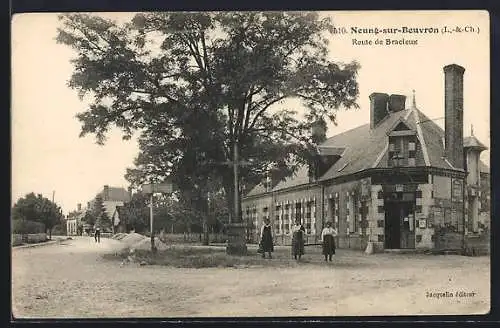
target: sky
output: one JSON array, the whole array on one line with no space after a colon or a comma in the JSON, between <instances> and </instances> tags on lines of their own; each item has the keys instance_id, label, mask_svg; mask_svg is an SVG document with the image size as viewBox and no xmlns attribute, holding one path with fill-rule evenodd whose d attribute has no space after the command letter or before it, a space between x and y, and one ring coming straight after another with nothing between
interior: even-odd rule
<instances>
[{"instance_id":1,"label":"sky","mask_svg":"<svg viewBox=\"0 0 500 328\"><path fill-rule=\"evenodd\" d=\"M79 99L76 92L66 85L74 69L69 61L75 54L69 47L55 43L56 30L59 25L56 13L14 15L12 24L12 203L30 192L39 193L59 204L65 213L76 209L78 203L86 204L106 185L126 188L128 184L124 177L127 167L131 167L138 152L137 140L122 141L120 131L112 130L104 147L97 145L93 136L79 137L81 126L75 115L86 110L87 103ZM490 148L489 99L489 17L486 11L457 11L452 12L323 12L322 15L332 17L335 26L350 31L352 27L364 28L423 27L474 27L475 33L427 34L335 34L330 37L330 59L342 62L358 61L361 66L358 77L360 90L358 110L340 110L337 117L338 125L329 127L328 135L333 135L369 122L369 95L373 92L407 95L407 106L411 106L412 90L415 90L417 107L443 127L444 105L444 66L454 63L466 68L464 79L464 136L469 136L474 125L474 135ZM352 40L384 40L388 38L399 40L403 38L417 40L417 45L354 45ZM105 15L123 22L132 15L125 13L110 13ZM484 151L481 158L489 166L489 151ZM300 108L298 103L289 102L285 105Z\"/></svg>"}]
</instances>

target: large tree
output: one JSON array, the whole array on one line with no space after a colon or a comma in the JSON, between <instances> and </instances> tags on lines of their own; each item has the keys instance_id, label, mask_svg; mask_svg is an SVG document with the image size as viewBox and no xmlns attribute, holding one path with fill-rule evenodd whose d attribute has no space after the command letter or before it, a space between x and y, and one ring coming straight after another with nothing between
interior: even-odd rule
<instances>
[{"instance_id":1,"label":"large tree","mask_svg":"<svg viewBox=\"0 0 500 328\"><path fill-rule=\"evenodd\" d=\"M52 229L57 225L63 223L63 216L61 208L55 203L40 194L36 195L35 193L30 193L17 200L12 209L12 219L15 220L38 222L44 225L45 231L49 233L49 240L51 237Z\"/></svg>"},{"instance_id":2,"label":"large tree","mask_svg":"<svg viewBox=\"0 0 500 328\"><path fill-rule=\"evenodd\" d=\"M335 123L337 109L357 107L358 86L356 80L358 64L354 62L346 64L336 63L329 58L328 38L333 28L330 18L321 18L317 12L199 12L194 13L156 13L136 14L129 23L119 24L101 16L85 14L67 14L61 16L62 26L58 31L57 41L73 48L77 54L73 62L75 70L68 84L83 96L91 96L89 108L77 116L82 123L81 135L94 134L98 143L104 143L107 131L113 126L120 128L129 139L135 131L140 130L140 153L136 161L136 169L130 172L127 178L138 184L171 174L192 199L205 199L210 187L221 185L232 208L234 186L232 170L225 164L233 160L237 148L240 158L251 163L241 169L242 183L253 185L270 172L276 181L290 174L311 155L310 124L327 118ZM280 103L288 99L300 99L307 109L304 117L297 116L295 111L280 107Z\"/></svg>"},{"instance_id":3,"label":"large tree","mask_svg":"<svg viewBox=\"0 0 500 328\"><path fill-rule=\"evenodd\" d=\"M102 196L100 194L95 197L91 211L91 215L95 218L95 225L103 229L104 230L110 230L112 224L107 212L106 211L103 200Z\"/></svg>"}]
</instances>

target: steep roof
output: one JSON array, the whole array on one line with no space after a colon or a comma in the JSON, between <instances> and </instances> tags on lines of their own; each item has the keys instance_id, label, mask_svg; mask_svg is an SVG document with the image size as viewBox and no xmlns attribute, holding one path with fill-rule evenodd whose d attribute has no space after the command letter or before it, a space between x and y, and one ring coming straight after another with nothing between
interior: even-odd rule
<instances>
[{"instance_id":1,"label":"steep roof","mask_svg":"<svg viewBox=\"0 0 500 328\"><path fill-rule=\"evenodd\" d=\"M126 202L130 201L130 194L125 188L121 187L113 187L109 186L108 188L107 186L107 197L105 197L106 189L106 187L103 188L102 191L98 193L103 199L103 200L114 201L119 201Z\"/></svg>"},{"instance_id":2,"label":"steep roof","mask_svg":"<svg viewBox=\"0 0 500 328\"><path fill-rule=\"evenodd\" d=\"M279 190L288 188L300 185L306 184L310 182L309 177L309 170L307 166L303 166L299 168L298 169L294 175L278 183L273 189L273 191L275 190Z\"/></svg>"},{"instance_id":3,"label":"steep roof","mask_svg":"<svg viewBox=\"0 0 500 328\"><path fill-rule=\"evenodd\" d=\"M488 148L483 144L473 135L472 135L465 138L464 139L464 148L476 148L481 150L485 150Z\"/></svg>"},{"instance_id":4,"label":"steep roof","mask_svg":"<svg viewBox=\"0 0 500 328\"><path fill-rule=\"evenodd\" d=\"M320 147L323 153L328 153L328 149L333 149L336 154L341 151L342 155L338 161L333 164L319 180L323 181L376 167L387 167L388 144L387 137L389 132L402 126L411 129L417 135L420 145L417 155L416 166L429 166L447 169L456 169L444 157L444 130L415 107L391 113L382 120L375 128L371 129L368 123L334 136L326 140ZM280 190L309 183L308 168L304 165L294 175L279 183L274 187L273 191ZM246 195L248 196L261 194L266 191L263 184L259 184ZM481 145L480 141L464 138L464 147L470 143ZM489 168L480 160L480 171L489 173Z\"/></svg>"}]
</instances>

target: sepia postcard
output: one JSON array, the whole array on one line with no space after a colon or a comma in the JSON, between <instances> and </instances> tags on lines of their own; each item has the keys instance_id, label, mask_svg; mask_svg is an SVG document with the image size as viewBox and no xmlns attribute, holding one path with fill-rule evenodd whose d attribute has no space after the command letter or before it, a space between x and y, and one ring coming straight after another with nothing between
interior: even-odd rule
<instances>
[{"instance_id":1,"label":"sepia postcard","mask_svg":"<svg viewBox=\"0 0 500 328\"><path fill-rule=\"evenodd\" d=\"M487 11L228 11L220 12L40 13L15 14L12 19L12 216L12 319L85 318L340 317L487 314L490 310L490 53L489 16Z\"/></svg>"}]
</instances>

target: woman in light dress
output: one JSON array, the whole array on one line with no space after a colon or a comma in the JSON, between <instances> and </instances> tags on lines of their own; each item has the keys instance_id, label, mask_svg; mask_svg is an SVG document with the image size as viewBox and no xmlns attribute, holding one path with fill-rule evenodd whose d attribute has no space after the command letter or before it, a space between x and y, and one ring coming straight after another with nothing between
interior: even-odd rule
<instances>
[{"instance_id":1,"label":"woman in light dress","mask_svg":"<svg viewBox=\"0 0 500 328\"><path fill-rule=\"evenodd\" d=\"M327 260L332 261L332 257L335 253L335 238L337 235L337 230L332 227L332 222L328 221L326 225L321 234L321 238L323 250L323 254L326 262Z\"/></svg>"}]
</instances>

